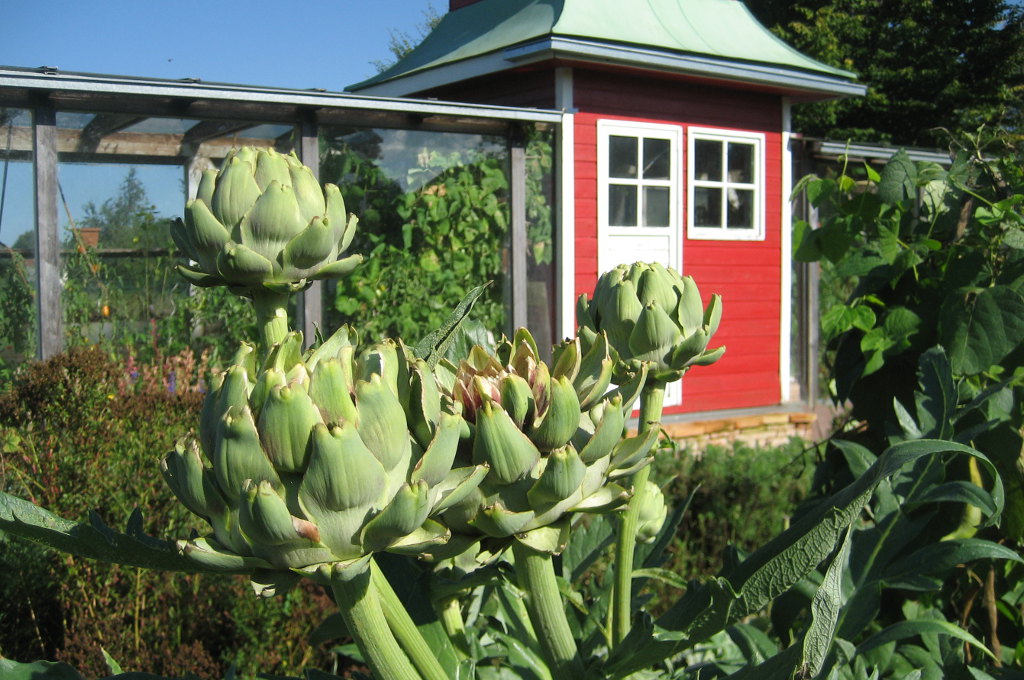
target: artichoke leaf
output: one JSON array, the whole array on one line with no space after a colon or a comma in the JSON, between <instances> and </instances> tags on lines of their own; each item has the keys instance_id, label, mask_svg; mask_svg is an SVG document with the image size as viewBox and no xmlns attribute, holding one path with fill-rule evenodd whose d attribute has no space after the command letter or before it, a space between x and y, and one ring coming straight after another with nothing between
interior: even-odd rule
<instances>
[{"instance_id":1,"label":"artichoke leaf","mask_svg":"<svg viewBox=\"0 0 1024 680\"><path fill-rule=\"evenodd\" d=\"M354 508L373 508L386 490L387 477L381 464L374 455L363 443L354 425L347 423L330 429L323 425L315 425L309 463L299 489L299 501L305 513L316 521L329 511L339 511Z\"/></svg>"},{"instance_id":2,"label":"artichoke leaf","mask_svg":"<svg viewBox=\"0 0 1024 680\"><path fill-rule=\"evenodd\" d=\"M403 485L393 499L382 511L366 524L363 534L363 543L371 550L381 550L393 544L401 538L413 532L425 522L430 511L429 488L425 482L421 481L410 484Z\"/></svg>"},{"instance_id":3,"label":"artichoke leaf","mask_svg":"<svg viewBox=\"0 0 1024 680\"><path fill-rule=\"evenodd\" d=\"M476 490L489 472L489 467L485 465L478 465L469 467L457 468L450 471L442 482L433 489L438 499L433 510L433 514L439 514L460 503Z\"/></svg>"},{"instance_id":4,"label":"artichoke leaf","mask_svg":"<svg viewBox=\"0 0 1024 680\"><path fill-rule=\"evenodd\" d=\"M477 413L476 429L473 450L473 460L475 464L490 464L491 472L503 483L508 484L522 478L532 470L540 459L540 452L530 439L522 433L509 416L499 407L486 401Z\"/></svg>"}]
</instances>

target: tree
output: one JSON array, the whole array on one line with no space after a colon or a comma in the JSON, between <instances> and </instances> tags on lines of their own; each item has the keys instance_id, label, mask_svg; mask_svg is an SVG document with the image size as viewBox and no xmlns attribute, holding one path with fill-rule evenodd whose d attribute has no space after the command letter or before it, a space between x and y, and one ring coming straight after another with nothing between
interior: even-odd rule
<instances>
[{"instance_id":1,"label":"tree","mask_svg":"<svg viewBox=\"0 0 1024 680\"><path fill-rule=\"evenodd\" d=\"M375 60L370 63L380 72L383 72L407 55L436 27L443 17L432 4L428 4L426 9L422 10L423 20L415 26L417 35L414 36L405 31L390 29L388 49L393 58L382 60Z\"/></svg>"},{"instance_id":2,"label":"tree","mask_svg":"<svg viewBox=\"0 0 1024 680\"><path fill-rule=\"evenodd\" d=\"M972 133L983 125L1024 135L1024 113L1019 102L1024 92L1024 9L1008 0L799 0L791 4L770 0L746 0L751 11L780 38L806 54L831 65L854 71L868 88L867 96L797 106L794 111L794 129L812 136L924 146L945 145L949 133Z\"/></svg>"}]
</instances>

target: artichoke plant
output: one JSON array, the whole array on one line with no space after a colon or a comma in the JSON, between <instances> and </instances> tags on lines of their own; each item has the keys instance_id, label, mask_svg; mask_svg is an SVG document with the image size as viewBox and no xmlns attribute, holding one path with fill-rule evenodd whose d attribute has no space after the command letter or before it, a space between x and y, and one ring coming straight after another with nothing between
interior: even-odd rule
<instances>
[{"instance_id":1,"label":"artichoke plant","mask_svg":"<svg viewBox=\"0 0 1024 680\"><path fill-rule=\"evenodd\" d=\"M539 357L537 347L529 332L520 328L512 341L504 341L494 357L478 346L463 360L452 378L450 392L470 427L470 440L467 446L472 463L490 468L483 482L462 502L444 514L444 522L458 534L499 539L516 538L540 550L557 553L565 539L566 521L572 512L611 510L621 505L629 494L614 482L649 463L648 453L657 431L644 437L622 438L626 420L643 378L607 395L612 365L606 342L597 341L584 356L578 339L559 347L552 370ZM555 527L560 531L533 533L542 527Z\"/></svg>"},{"instance_id":2,"label":"artichoke plant","mask_svg":"<svg viewBox=\"0 0 1024 680\"><path fill-rule=\"evenodd\" d=\"M712 364L725 353L725 346L709 350L707 346L718 327L722 315L721 296L714 294L705 310L695 281L657 263L635 263L631 265L620 265L600 277L591 300L584 294L578 299L577 314L580 334L586 345L595 342L598 333L605 332L615 363L615 378L620 381L637 372L645 362L649 367L648 379L666 383L678 380L690 366Z\"/></svg>"},{"instance_id":3,"label":"artichoke plant","mask_svg":"<svg viewBox=\"0 0 1024 680\"><path fill-rule=\"evenodd\" d=\"M260 335L261 357L288 332L287 307L290 295L321 279L336 278L347 273L363 260L359 254L339 259L354 238L357 219L347 213L339 187L328 183L322 190L311 170L300 162L294 154L284 155L267 148L242 147L229 153L219 171L205 170L195 198L186 204L184 221L177 220L171 231L176 244L190 263L178 266L179 273L190 283L200 286L226 286L236 294L253 299Z\"/></svg>"},{"instance_id":4,"label":"artichoke plant","mask_svg":"<svg viewBox=\"0 0 1024 680\"><path fill-rule=\"evenodd\" d=\"M464 498L485 475L486 467L468 466L452 469L463 424L460 415L442 408L441 396L431 372L422 361L411 358L402 344L381 343L356 356L354 333L344 327L320 345L301 356L302 335L294 331L273 348L264 366L258 367L254 348L246 343L205 401L198 436L184 440L163 460L162 471L179 500L212 525L212 534L180 543L184 553L204 565L228 570L313 571L322 566L360 570L374 551L416 553L448 539L449 531L433 518Z\"/></svg>"}]
</instances>

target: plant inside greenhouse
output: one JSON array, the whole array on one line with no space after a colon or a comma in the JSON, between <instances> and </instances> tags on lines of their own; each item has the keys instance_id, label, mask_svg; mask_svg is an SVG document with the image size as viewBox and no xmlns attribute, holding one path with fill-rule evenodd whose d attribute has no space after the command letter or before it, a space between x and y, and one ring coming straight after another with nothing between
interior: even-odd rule
<instances>
[{"instance_id":1,"label":"plant inside greenhouse","mask_svg":"<svg viewBox=\"0 0 1024 680\"><path fill-rule=\"evenodd\" d=\"M1023 184L1007 165L993 182L984 160L965 157L947 173L902 158L868 178L881 192L856 192L851 178L807 180L811 200L830 209L831 222L798 242L800 257L843 263L863 277L855 297L827 314L842 395L866 413L863 428L806 458L818 466L812 490L761 546L714 548L715 573L681 573L696 561L678 552L683 517L710 507L702 522L721 518L724 490L707 477L705 493L663 469L697 478L701 467L662 435L662 409L667 388L693 371L713 371L727 349L714 343L730 304L670 267L647 261L613 267L577 305L577 333L552 347L542 347L526 328L480 335L470 323L487 281L459 300L443 300L448 318L423 337L381 339L352 324L304 336L290 309L291 298L318 280L344 280L374 255L353 252L359 223L338 186L320 183L296 156L245 146L230 153L218 170L207 170L171 234L184 260L176 269L191 285L225 291L253 305L254 331L207 385L192 359L174 360L129 384L110 378L96 394L111 419L152 379L162 396L146 403L163 418L169 371L177 390L196 402L197 419L181 427L169 452L139 451L177 498L165 526L147 523L149 491L132 507L104 506L129 517L122 531L92 513L85 522L50 511L61 494L28 473L0 489L0 545L32 555L37 543L56 550L78 569L124 569L125 580L151 573L244 575L260 600L280 601L314 590L325 604L321 612L294 605L273 612L312 640L335 640L343 663L318 668L300 653L305 678L370 677L380 680L534 680L736 678L1018 677L1024 668L1024 561L1019 554L1021 498L1018 342L979 339L1022 318ZM14 452L48 426L60 429L88 419L75 380L64 380L65 425L49 415L30 428L26 409L0 399L5 452ZM65 661L0 658L0 677L80 679L80 671ZM956 267L957 292L970 305L967 314L950 302L929 316L933 290L956 258L977 262L989 278L968 277L969 264ZM736 450L718 464L763 491L779 473ZM185 608L207 585L190 581L191 591L142 603L145 588L126 588L123 597L134 605ZM870 378L898 360L906 378L887 390L868 386ZM962 237L975 220L1000 238L998 253ZM109 675L129 678L152 668L128 667L104 650ZM35 470L45 470L56 435L33 450ZM75 360L104 375L105 362L85 352ZM1001 629L972 627L983 609ZM104 484L132 488L124 469ZM30 626L1 613L4 626ZM978 209L976 218L960 209L966 200ZM954 617L949 602L970 602ZM70 359L57 376L75 375Z\"/></svg>"}]
</instances>

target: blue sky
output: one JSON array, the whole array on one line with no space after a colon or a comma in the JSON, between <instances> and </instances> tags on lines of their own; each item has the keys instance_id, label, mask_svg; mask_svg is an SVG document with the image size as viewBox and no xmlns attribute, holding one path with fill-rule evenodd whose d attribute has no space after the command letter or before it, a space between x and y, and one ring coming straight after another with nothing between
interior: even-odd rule
<instances>
[{"instance_id":1,"label":"blue sky","mask_svg":"<svg viewBox=\"0 0 1024 680\"><path fill-rule=\"evenodd\" d=\"M447 10L448 0L297 0L291 1L239 0L49 0L2 0L0 19L0 65L20 67L52 66L67 71L161 78L197 78L210 82L338 91L377 72L372 62L390 59L388 46L392 30L418 38L431 5L439 14ZM59 178L73 219L80 219L89 200L97 204L116 193L127 172L126 166L62 165ZM0 217L0 242L9 244L32 225L31 168L28 163L11 163L6 169L3 213ZM137 167L151 200L163 216L179 216L183 202L180 173L176 168ZM61 223L68 224L64 205L58 207Z\"/></svg>"},{"instance_id":2,"label":"blue sky","mask_svg":"<svg viewBox=\"0 0 1024 680\"><path fill-rule=\"evenodd\" d=\"M165 78L195 78L215 82L300 88L322 88L336 92L377 72L371 62L388 58L389 30L418 35L417 27L424 23L424 12L432 5L439 13L447 10L447 0L296 0L292 1L240 0L49 0L4 0L0 33L0 65L29 67L54 66L61 70Z\"/></svg>"}]
</instances>

